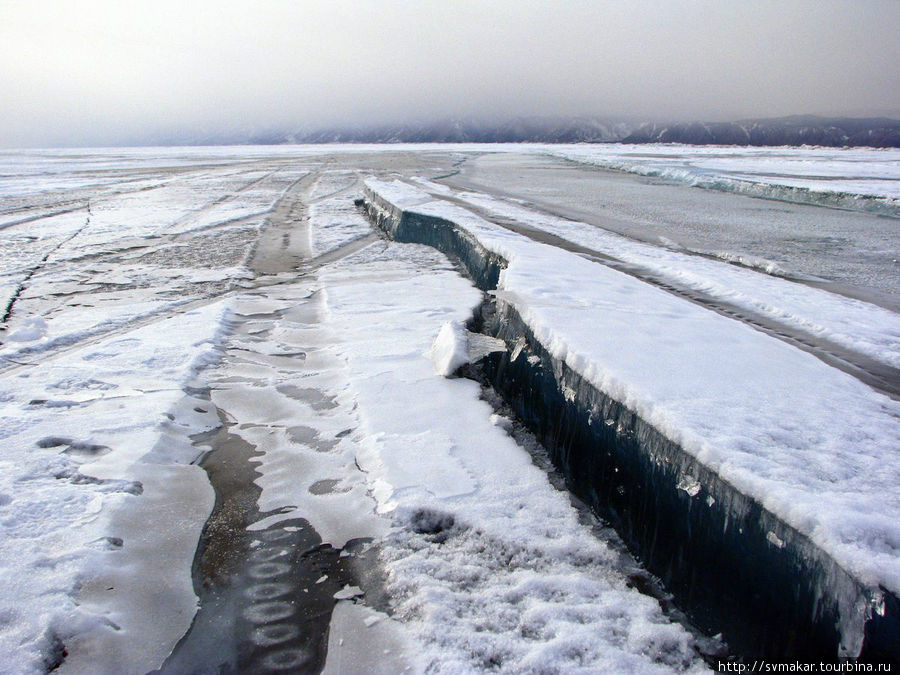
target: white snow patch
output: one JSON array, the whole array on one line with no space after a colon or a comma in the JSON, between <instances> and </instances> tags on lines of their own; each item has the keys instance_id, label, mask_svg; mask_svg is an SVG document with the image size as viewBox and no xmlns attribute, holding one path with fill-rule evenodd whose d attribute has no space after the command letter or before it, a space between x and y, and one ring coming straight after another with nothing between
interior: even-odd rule
<instances>
[{"instance_id":1,"label":"white snow patch","mask_svg":"<svg viewBox=\"0 0 900 675\"><path fill-rule=\"evenodd\" d=\"M491 423L495 426L502 428L506 430L510 430L513 425L512 421L507 417L501 415L495 414L491 414L489 419Z\"/></svg>"},{"instance_id":2,"label":"white snow patch","mask_svg":"<svg viewBox=\"0 0 900 675\"><path fill-rule=\"evenodd\" d=\"M372 227L355 205L351 195L342 194L311 204L309 208L310 220L310 244L313 255L317 256L339 247L353 240L371 233Z\"/></svg>"}]
</instances>

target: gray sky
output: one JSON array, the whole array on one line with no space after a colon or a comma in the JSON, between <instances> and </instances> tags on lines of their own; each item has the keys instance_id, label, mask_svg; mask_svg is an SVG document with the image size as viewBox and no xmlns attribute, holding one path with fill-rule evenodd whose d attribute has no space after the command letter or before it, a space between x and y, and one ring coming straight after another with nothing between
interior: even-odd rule
<instances>
[{"instance_id":1,"label":"gray sky","mask_svg":"<svg viewBox=\"0 0 900 675\"><path fill-rule=\"evenodd\" d=\"M459 116L491 119L530 115L578 115L711 120L804 113L869 115L875 113L900 114L900 0L674 0L438 1L246 0L239 2L88 0L0 0L0 146L110 144L139 141L159 133L312 126L345 123L367 124Z\"/></svg>"}]
</instances>

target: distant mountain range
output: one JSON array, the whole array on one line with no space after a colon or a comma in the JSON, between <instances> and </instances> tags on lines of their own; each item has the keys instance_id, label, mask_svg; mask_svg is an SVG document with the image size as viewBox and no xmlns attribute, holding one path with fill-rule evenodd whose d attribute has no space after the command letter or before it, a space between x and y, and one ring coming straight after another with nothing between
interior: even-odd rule
<instances>
[{"instance_id":1,"label":"distant mountain range","mask_svg":"<svg viewBox=\"0 0 900 675\"><path fill-rule=\"evenodd\" d=\"M336 127L297 131L285 134L262 134L254 137L253 142L264 143L427 143L515 143L524 142L547 143L610 142L619 141L636 128L635 123L593 118L516 118L502 122L484 122L455 119L434 122L362 127Z\"/></svg>"},{"instance_id":2,"label":"distant mountain range","mask_svg":"<svg viewBox=\"0 0 900 675\"><path fill-rule=\"evenodd\" d=\"M455 119L436 122L369 126L339 126L293 130L243 130L195 135L190 138L166 139L165 144L222 144L417 143L516 143L523 142L546 143L603 143L607 142L711 144L756 146L795 145L900 147L900 120L888 118L837 118L813 116L792 116L777 118L739 120L735 122L680 122L668 124L597 118L517 118L502 122L485 122Z\"/></svg>"},{"instance_id":3,"label":"distant mountain range","mask_svg":"<svg viewBox=\"0 0 900 675\"><path fill-rule=\"evenodd\" d=\"M666 125L656 124L642 124L621 140L628 143L670 143L763 146L788 145L814 145L835 147L850 146L885 147L900 147L900 120L885 118L828 118L812 116L793 116L789 117L721 123L679 123Z\"/></svg>"}]
</instances>

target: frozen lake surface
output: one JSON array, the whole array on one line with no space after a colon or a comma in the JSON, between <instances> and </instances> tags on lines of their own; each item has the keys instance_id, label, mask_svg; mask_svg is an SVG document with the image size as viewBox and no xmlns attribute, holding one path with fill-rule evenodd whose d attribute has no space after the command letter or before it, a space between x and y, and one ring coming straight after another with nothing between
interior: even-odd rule
<instances>
[{"instance_id":1,"label":"frozen lake surface","mask_svg":"<svg viewBox=\"0 0 900 675\"><path fill-rule=\"evenodd\" d=\"M896 206L900 196L900 169L897 149L797 147L763 147L691 146L663 144L630 145L624 144L567 146L551 154L579 161L647 176L659 176L698 186L777 199L796 200L812 203L826 202L836 196L857 197L846 201L847 206L861 209ZM866 204L864 198L872 199L875 204Z\"/></svg>"},{"instance_id":2,"label":"frozen lake surface","mask_svg":"<svg viewBox=\"0 0 900 675\"><path fill-rule=\"evenodd\" d=\"M594 369L671 437L687 438L705 458L778 509L814 484L834 491L818 535L860 573L893 587L897 583L896 528L889 515L850 531L854 485L888 515L900 507L894 463L880 454L897 437L896 396L900 358L900 221L889 214L898 197L898 151L515 146L335 146L2 151L0 164L0 544L0 620L0 670L35 672L58 665L71 672L149 671L167 662L175 671L204 650L198 600L195 556L222 544L207 518L230 494L251 500L234 541L243 558L204 568L229 590L216 601L233 611L222 666L233 669L288 667L437 670L596 668L667 672L703 670L703 656L719 650L635 583L648 576L612 533L552 485L512 421L496 414L474 381L446 377L439 355L460 352L452 341L483 297L446 257L426 247L383 240L354 204L368 178L403 179L412 187L572 254L605 263L589 288L533 277L526 285L538 314L560 328L577 313L585 329L629 312L626 295L643 304L640 359L623 367L612 350ZM788 366L729 379L718 397L682 402L690 425L652 405L680 393L663 358L679 339L659 328L674 317L706 340L734 332L733 361L801 363L810 397L791 420L778 413L747 437L735 462L727 454L750 418L738 404ZM816 387L839 392L869 422L867 452L855 457L853 435L828 431L828 410L816 403ZM226 445L246 447L243 487L214 476L215 434L227 433ZM299 639L300 617L324 591L332 629ZM827 457L812 478L790 473L841 443L851 458ZM701 408L728 426L704 437ZM318 540L313 559L283 543ZM792 515L803 526L819 517L802 502ZM755 196L732 181L784 187ZM281 556L305 571L284 577ZM682 388L692 379L684 344ZM751 461L753 444L765 447L763 463Z\"/></svg>"},{"instance_id":3,"label":"frozen lake surface","mask_svg":"<svg viewBox=\"0 0 900 675\"><path fill-rule=\"evenodd\" d=\"M463 165L463 172L447 182L523 200L547 211L655 244L693 251L805 279L820 279L843 286L840 291L871 293L871 298L889 303L896 309L900 292L900 230L898 220L856 210L824 208L769 199L740 198L733 193L711 189L688 189L690 184L665 177L641 176L612 171L599 166L566 163L543 156L487 154ZM894 158L885 174L890 175L900 163L900 152L890 151Z\"/></svg>"}]
</instances>

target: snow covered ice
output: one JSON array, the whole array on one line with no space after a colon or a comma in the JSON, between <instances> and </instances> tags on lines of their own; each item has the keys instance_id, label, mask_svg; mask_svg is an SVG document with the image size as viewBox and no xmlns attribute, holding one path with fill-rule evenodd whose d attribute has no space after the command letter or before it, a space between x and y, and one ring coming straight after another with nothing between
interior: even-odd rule
<instances>
[{"instance_id":1,"label":"snow covered ice","mask_svg":"<svg viewBox=\"0 0 900 675\"><path fill-rule=\"evenodd\" d=\"M148 672L172 660L199 613L193 566L205 524L219 497L202 465L217 429L251 448L258 519L246 527L248 570L277 548L270 533L296 538L300 518L314 530L333 567L292 580L290 593L328 595L331 628L318 636L325 671L693 672L707 669L700 652L715 648L633 583L641 568L616 538L578 508L513 437L518 425L488 404L478 383L455 376L460 366L503 345L475 343L464 326L485 298L447 257L426 246L393 242L379 236L355 203L366 185L396 205L453 220L509 262L495 297L516 307L548 349L810 538L861 580L900 591L897 400L819 358L824 351L888 375L900 366L900 323L890 302L851 297L780 267L768 274L548 212L517 196L436 179L466 165L482 161L470 146L321 146L0 153L0 308L5 310L0 352L0 672ZM234 591L240 600L234 638L257 648L242 667L310 662L314 650L297 647L295 614L265 595L282 583L261 578ZM829 152L834 181L812 185L787 176L779 185L854 194L892 205L893 155ZM681 163L743 181L774 162L803 168L824 160L816 150L681 155ZM581 147L479 146L476 151L507 162L561 162L548 152L591 163L612 162ZM738 313L760 317L806 343L804 350L682 296L700 292ZM630 275L499 226L490 217L551 236L630 266ZM649 162L614 147L614 161ZM641 280L642 273L684 293L679 295ZM699 495L699 484L684 482L682 492Z\"/></svg>"}]
</instances>

